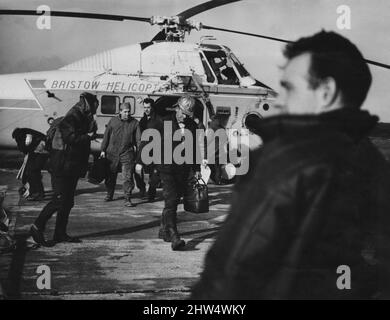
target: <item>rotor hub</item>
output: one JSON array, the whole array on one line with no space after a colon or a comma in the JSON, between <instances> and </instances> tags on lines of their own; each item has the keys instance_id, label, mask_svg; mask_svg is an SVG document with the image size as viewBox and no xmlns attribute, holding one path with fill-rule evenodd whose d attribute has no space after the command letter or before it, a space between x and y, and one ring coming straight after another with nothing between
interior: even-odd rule
<instances>
[{"instance_id":1,"label":"rotor hub","mask_svg":"<svg viewBox=\"0 0 390 320\"><path fill-rule=\"evenodd\" d=\"M166 36L166 41L183 42L185 38L185 34L188 33L188 35L193 28L199 31L202 27L202 23L191 21L193 20L184 19L180 16L152 16L150 20L151 25L159 25L164 32Z\"/></svg>"}]
</instances>

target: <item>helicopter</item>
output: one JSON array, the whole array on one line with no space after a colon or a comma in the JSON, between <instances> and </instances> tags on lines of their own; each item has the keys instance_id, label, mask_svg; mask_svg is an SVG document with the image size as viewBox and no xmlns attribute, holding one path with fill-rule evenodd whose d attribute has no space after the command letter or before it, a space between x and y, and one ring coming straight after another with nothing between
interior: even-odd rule
<instances>
[{"instance_id":1,"label":"helicopter","mask_svg":"<svg viewBox=\"0 0 390 320\"><path fill-rule=\"evenodd\" d=\"M196 115L206 126L211 117L218 114L229 116L227 127L231 131L230 140L240 134L248 134L252 148L262 143L258 136L250 132L238 130L248 128L251 121L276 114L277 110L273 106L276 96L276 91L253 77L230 48L224 45L214 43L212 37L202 37L198 43L185 42L185 36L194 30L214 30L267 39L287 43L291 41L258 34L214 27L190 20L194 15L240 0L213 0L198 5L173 16L135 17L131 16L61 11L50 11L51 17L61 17L104 20L109 21L135 21L159 26L161 31L150 41L133 44L109 50L86 57L55 70L47 71L0 75L0 148L16 148L11 136L14 127L27 127L46 132L52 119L64 115L82 92L87 91L96 94L100 103L97 113L98 134L101 140L106 125L110 119L118 113L120 103L127 102L131 104L131 115L139 119L143 114L143 101L147 96L156 100L156 110L163 113L166 105L172 105L182 94L189 94L195 97L197 101ZM0 15L38 15L42 14L32 10L0 10ZM96 151L100 149L100 139L92 144L92 149ZM388 66L367 59L367 62L384 67Z\"/></svg>"}]
</instances>

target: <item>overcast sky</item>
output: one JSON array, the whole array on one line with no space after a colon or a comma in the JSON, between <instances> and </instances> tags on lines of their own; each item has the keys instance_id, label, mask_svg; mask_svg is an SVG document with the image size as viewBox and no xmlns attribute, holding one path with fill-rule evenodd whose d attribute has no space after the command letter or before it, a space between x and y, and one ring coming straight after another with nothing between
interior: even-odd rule
<instances>
[{"instance_id":1,"label":"overcast sky","mask_svg":"<svg viewBox=\"0 0 390 320\"><path fill-rule=\"evenodd\" d=\"M256 33L292 40L318 31L322 29L338 31L358 45L366 58L390 64L390 1L386 0L245 0L211 10L191 18L212 26ZM55 69L79 59L105 50L133 43L148 41L159 31L158 27L140 22L116 22L52 17L51 30L39 30L36 26L36 17L15 17L2 16L0 20L0 74ZM206 0L86 0L82 1L68 0L0 0L0 9L29 9L34 10L41 4L49 5L52 10L75 11L116 14L149 17L153 15L174 15ZM200 32L193 31L186 41L197 42L202 35L215 35L218 43L225 44L233 50L254 77L277 89L279 72L278 66L282 63L281 53L282 44L266 40L214 31L205 30ZM390 70L371 66L374 80L365 108L380 116L382 121L390 122ZM336 22L339 15L336 10L341 5L348 5L351 10L351 30L338 30Z\"/></svg>"}]
</instances>

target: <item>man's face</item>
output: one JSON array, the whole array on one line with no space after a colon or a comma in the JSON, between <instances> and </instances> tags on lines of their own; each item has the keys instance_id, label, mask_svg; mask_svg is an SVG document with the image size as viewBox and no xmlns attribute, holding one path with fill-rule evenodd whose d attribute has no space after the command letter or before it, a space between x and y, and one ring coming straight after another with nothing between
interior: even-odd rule
<instances>
[{"instance_id":1,"label":"man's face","mask_svg":"<svg viewBox=\"0 0 390 320\"><path fill-rule=\"evenodd\" d=\"M99 105L99 103L97 99L94 101L94 104L92 108L92 114L96 114L97 109Z\"/></svg>"},{"instance_id":2,"label":"man's face","mask_svg":"<svg viewBox=\"0 0 390 320\"><path fill-rule=\"evenodd\" d=\"M121 109L120 114L121 119L125 121L129 119L130 114L130 110L126 108L122 108L124 109Z\"/></svg>"},{"instance_id":3,"label":"man's face","mask_svg":"<svg viewBox=\"0 0 390 320\"><path fill-rule=\"evenodd\" d=\"M144 113L148 116L150 116L151 112L151 105L147 103L144 103Z\"/></svg>"},{"instance_id":4,"label":"man's face","mask_svg":"<svg viewBox=\"0 0 390 320\"><path fill-rule=\"evenodd\" d=\"M183 113L183 112L178 106L176 109L176 118L179 123L183 123L184 121L187 117L187 115Z\"/></svg>"},{"instance_id":5,"label":"man's face","mask_svg":"<svg viewBox=\"0 0 390 320\"><path fill-rule=\"evenodd\" d=\"M279 109L281 113L294 114L315 114L319 112L320 108L319 90L311 88L309 81L310 77L309 73L311 62L311 57L309 53L304 53L289 60L283 70L280 82L281 87L280 92L275 103L275 107Z\"/></svg>"}]
</instances>

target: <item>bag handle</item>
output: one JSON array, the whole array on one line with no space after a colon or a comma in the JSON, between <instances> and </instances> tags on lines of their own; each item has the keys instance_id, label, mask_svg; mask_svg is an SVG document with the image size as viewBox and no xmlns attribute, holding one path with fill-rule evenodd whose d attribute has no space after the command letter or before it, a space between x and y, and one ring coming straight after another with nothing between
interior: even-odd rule
<instances>
[{"instance_id":1,"label":"bag handle","mask_svg":"<svg viewBox=\"0 0 390 320\"><path fill-rule=\"evenodd\" d=\"M194 180L196 181L196 185L201 185L199 181L202 181L203 183L203 185L207 186L207 185L203 179L204 178L201 178L199 179L194 176L188 181L191 182Z\"/></svg>"}]
</instances>

